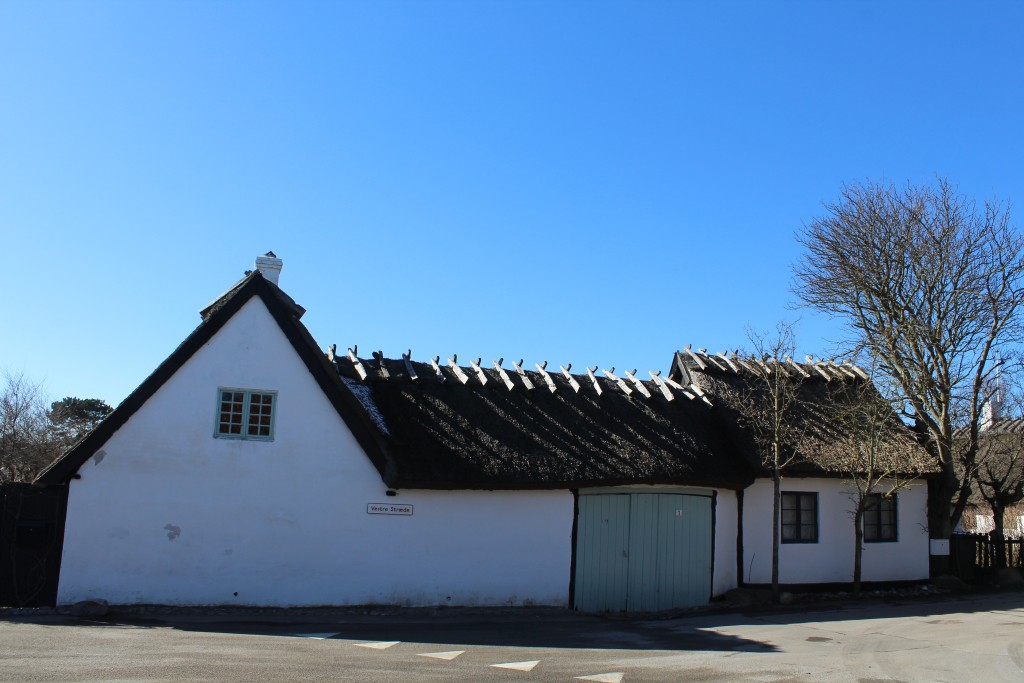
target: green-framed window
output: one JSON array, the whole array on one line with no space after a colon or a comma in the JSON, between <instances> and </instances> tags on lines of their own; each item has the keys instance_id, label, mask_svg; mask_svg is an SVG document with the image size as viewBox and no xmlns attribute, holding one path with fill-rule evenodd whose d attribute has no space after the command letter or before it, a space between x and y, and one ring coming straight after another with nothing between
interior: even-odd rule
<instances>
[{"instance_id":1,"label":"green-framed window","mask_svg":"<svg viewBox=\"0 0 1024 683\"><path fill-rule=\"evenodd\" d=\"M221 438L230 438L260 440L272 440L274 432L274 419L276 411L277 393L273 391L226 388L218 388L217 422L214 436Z\"/></svg>"}]
</instances>

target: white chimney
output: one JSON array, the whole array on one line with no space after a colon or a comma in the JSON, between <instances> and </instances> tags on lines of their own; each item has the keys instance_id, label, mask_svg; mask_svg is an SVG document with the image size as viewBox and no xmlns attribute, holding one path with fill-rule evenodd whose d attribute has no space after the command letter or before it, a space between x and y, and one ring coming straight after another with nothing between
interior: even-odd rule
<instances>
[{"instance_id":1,"label":"white chimney","mask_svg":"<svg viewBox=\"0 0 1024 683\"><path fill-rule=\"evenodd\" d=\"M268 251L265 255L257 257L255 264L255 268L260 271L267 280L276 285L278 284L280 273L284 262L271 251Z\"/></svg>"}]
</instances>

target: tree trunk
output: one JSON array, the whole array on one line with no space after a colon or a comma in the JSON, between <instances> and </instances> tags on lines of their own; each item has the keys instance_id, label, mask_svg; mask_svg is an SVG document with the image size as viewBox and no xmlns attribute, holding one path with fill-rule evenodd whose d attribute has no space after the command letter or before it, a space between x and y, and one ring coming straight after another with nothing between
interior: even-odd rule
<instances>
[{"instance_id":1,"label":"tree trunk","mask_svg":"<svg viewBox=\"0 0 1024 683\"><path fill-rule=\"evenodd\" d=\"M773 602L778 603L780 599L779 572L780 528L781 493L781 473L777 466L773 470L773 532L771 594Z\"/></svg>"},{"instance_id":2,"label":"tree trunk","mask_svg":"<svg viewBox=\"0 0 1024 683\"><path fill-rule=\"evenodd\" d=\"M951 502L958 489L957 485L950 486L946 475L928 482L929 495L928 504L929 539L951 539L953 526L952 526L950 514ZM930 555L930 573L933 578L950 573L949 556L935 555Z\"/></svg>"},{"instance_id":3,"label":"tree trunk","mask_svg":"<svg viewBox=\"0 0 1024 683\"><path fill-rule=\"evenodd\" d=\"M1000 569L1007 567L1006 546L1004 542L1004 519L1005 507L997 503L990 504L993 514L994 528L989 538L993 541L994 551L995 568Z\"/></svg>"},{"instance_id":4,"label":"tree trunk","mask_svg":"<svg viewBox=\"0 0 1024 683\"><path fill-rule=\"evenodd\" d=\"M865 498L858 501L854 516L855 532L855 548L854 561L853 584L853 592L854 596L859 596L861 591L862 569L863 539L863 518L864 512Z\"/></svg>"}]
</instances>

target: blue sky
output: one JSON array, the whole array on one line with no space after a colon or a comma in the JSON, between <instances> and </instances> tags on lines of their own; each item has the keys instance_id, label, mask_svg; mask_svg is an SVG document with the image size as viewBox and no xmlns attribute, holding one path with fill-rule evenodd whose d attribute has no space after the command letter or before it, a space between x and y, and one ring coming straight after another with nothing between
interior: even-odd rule
<instances>
[{"instance_id":1,"label":"blue sky","mask_svg":"<svg viewBox=\"0 0 1024 683\"><path fill-rule=\"evenodd\" d=\"M0 327L0 369L28 374L56 398L71 394L120 402L196 327L200 309L239 278L258 255L273 249L284 261L281 286L309 311L303 319L319 343L427 357L497 358L630 369L667 369L674 349L689 343L715 351L744 347L748 328L767 330L780 320L799 318L799 352L828 355L843 326L793 308L790 265L800 254L793 235L849 180L923 181L945 174L975 197L1022 198L1024 60L1019 52L1024 6L1018 3L663 2L0 2L0 225L4 322Z\"/></svg>"}]
</instances>

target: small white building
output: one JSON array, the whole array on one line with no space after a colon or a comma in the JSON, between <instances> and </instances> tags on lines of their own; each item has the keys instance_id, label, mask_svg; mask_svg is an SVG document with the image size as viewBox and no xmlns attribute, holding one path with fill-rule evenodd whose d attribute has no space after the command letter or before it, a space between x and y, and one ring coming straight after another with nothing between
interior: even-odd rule
<instances>
[{"instance_id":1,"label":"small white building","mask_svg":"<svg viewBox=\"0 0 1024 683\"><path fill-rule=\"evenodd\" d=\"M96 597L120 604L239 605L567 605L589 610L658 610L700 604L744 582L763 583L770 556L770 496L711 400L673 381L515 364L400 359L321 351L300 321L304 311L276 285L281 261L268 254L254 271L201 312L203 322L98 428L40 474L37 484L70 486L57 601L63 604ZM852 569L852 526L842 505L841 480L803 478L786 490L815 493L816 542L783 548L783 583L845 582ZM924 580L928 570L924 485L899 493L898 531L884 552L867 552L865 580Z\"/></svg>"}]
</instances>

